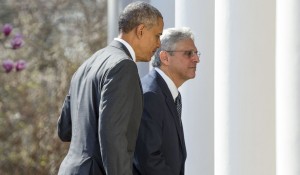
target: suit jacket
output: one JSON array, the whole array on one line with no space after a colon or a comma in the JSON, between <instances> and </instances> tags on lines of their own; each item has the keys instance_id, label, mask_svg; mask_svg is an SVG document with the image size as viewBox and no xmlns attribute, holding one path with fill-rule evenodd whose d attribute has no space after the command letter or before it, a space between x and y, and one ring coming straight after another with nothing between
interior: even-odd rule
<instances>
[{"instance_id":1,"label":"suit jacket","mask_svg":"<svg viewBox=\"0 0 300 175\"><path fill-rule=\"evenodd\" d=\"M180 123L174 100L168 87L163 78L154 69L142 79L142 83L144 98L144 108L138 136L134 159L134 174L139 175L184 175L184 166L186 158L186 150L182 125Z\"/></svg>"},{"instance_id":2,"label":"suit jacket","mask_svg":"<svg viewBox=\"0 0 300 175\"><path fill-rule=\"evenodd\" d=\"M58 122L58 134L61 140L71 142L69 150L60 167L58 175L65 175L76 174L85 175L132 175L132 162L138 130L142 113L143 100L141 87L137 67L134 61L130 58L130 54L126 47L118 41L113 41L109 46L97 52L80 66L72 78L68 95L66 96Z\"/></svg>"}]
</instances>

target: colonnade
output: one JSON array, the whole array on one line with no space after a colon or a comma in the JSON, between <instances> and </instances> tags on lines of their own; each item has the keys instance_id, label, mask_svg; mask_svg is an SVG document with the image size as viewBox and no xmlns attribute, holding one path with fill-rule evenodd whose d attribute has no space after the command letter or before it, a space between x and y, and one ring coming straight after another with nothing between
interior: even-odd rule
<instances>
[{"instance_id":1,"label":"colonnade","mask_svg":"<svg viewBox=\"0 0 300 175\"><path fill-rule=\"evenodd\" d=\"M195 35L196 46L202 54L197 69L196 78L188 81L180 88L183 99L183 122L188 156L186 164L186 174L193 175L300 175L300 169L300 34L300 0L294 0L217 0L213 1L201 0L170 0L166 1L156 0L147 0L161 11L164 17L165 27L178 27L185 26L190 27ZM109 43L117 34L117 18L119 13L131 0L108 0L108 39ZM150 67L148 63L138 63L141 77L148 72Z\"/></svg>"}]
</instances>

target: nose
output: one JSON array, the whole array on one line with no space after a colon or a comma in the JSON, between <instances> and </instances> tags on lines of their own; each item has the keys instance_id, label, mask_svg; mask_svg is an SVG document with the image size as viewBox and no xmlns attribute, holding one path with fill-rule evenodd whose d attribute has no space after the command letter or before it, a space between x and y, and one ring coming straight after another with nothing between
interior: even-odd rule
<instances>
[{"instance_id":1,"label":"nose","mask_svg":"<svg viewBox=\"0 0 300 175\"><path fill-rule=\"evenodd\" d=\"M199 63L200 61L200 54L194 54L193 59L194 62Z\"/></svg>"}]
</instances>

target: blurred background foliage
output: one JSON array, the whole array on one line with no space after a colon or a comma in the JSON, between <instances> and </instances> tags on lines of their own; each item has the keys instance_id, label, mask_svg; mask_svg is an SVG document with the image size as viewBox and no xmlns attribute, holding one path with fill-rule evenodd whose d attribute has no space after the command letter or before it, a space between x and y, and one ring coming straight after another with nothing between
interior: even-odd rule
<instances>
[{"instance_id":1,"label":"blurred background foliage","mask_svg":"<svg viewBox=\"0 0 300 175\"><path fill-rule=\"evenodd\" d=\"M72 75L80 64L94 52L106 45L107 31L107 0L0 0L0 27L9 22L13 27L12 33L21 33L23 37L24 43L20 49L14 50L8 47L8 43L2 33L0 40L0 62L6 59L17 60L22 59L26 61L26 69L19 71L12 71L7 74L1 66L0 71L0 174L5 175L32 174L36 175L57 174L58 168L68 149L68 143L64 143L59 140L57 135L56 124L64 98L68 90L70 80Z\"/></svg>"}]
</instances>

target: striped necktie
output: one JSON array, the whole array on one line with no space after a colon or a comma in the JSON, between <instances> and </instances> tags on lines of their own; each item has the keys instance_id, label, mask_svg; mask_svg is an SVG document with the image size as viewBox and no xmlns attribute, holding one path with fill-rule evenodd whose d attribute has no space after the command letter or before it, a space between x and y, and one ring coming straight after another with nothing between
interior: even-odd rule
<instances>
[{"instance_id":1,"label":"striped necktie","mask_svg":"<svg viewBox=\"0 0 300 175\"><path fill-rule=\"evenodd\" d=\"M181 116L182 106L181 95L179 91L177 98L176 96L175 102L176 106L179 119L180 125L182 124L181 121Z\"/></svg>"}]
</instances>

